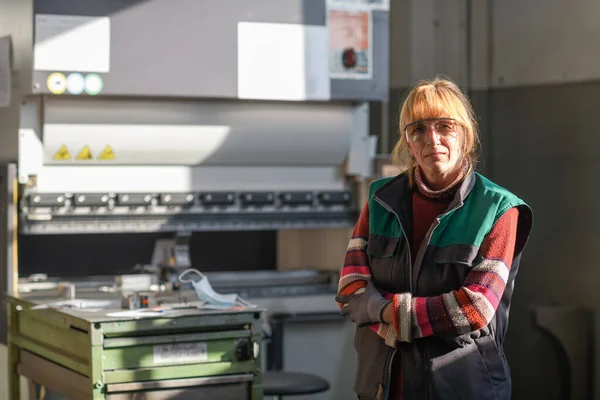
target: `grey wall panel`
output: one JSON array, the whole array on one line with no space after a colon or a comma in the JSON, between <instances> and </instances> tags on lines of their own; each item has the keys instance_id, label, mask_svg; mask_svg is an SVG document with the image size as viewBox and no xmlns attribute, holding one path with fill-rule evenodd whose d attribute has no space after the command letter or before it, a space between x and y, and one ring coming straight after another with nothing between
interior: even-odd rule
<instances>
[{"instance_id":1,"label":"grey wall panel","mask_svg":"<svg viewBox=\"0 0 600 400\"><path fill-rule=\"evenodd\" d=\"M99 72L104 82L103 95L128 95L235 98L238 94L237 69L237 24L241 21L315 25L322 26L326 24L325 0L260 0L249 2L245 0L179 0L175 2L167 0L116 0L104 2L89 0L59 0L51 2L36 0L35 13L48 14L110 17L110 72ZM388 80L388 12L374 10L373 15L373 78L368 80L346 80L336 79L331 81L331 95L332 99L355 100L379 100L387 96ZM34 71L34 93L50 93L45 83L52 72L66 73L70 71ZM92 71L77 71L84 74Z\"/></svg>"},{"instance_id":2,"label":"grey wall panel","mask_svg":"<svg viewBox=\"0 0 600 400\"><path fill-rule=\"evenodd\" d=\"M390 82L390 87L395 89L411 85L411 67L409 58L411 49L411 30L410 1L390 1L390 22L389 26L390 50L390 72L389 76Z\"/></svg>"},{"instance_id":3,"label":"grey wall panel","mask_svg":"<svg viewBox=\"0 0 600 400\"><path fill-rule=\"evenodd\" d=\"M394 27L392 31L394 42L391 47L391 52L407 50L402 54L396 54L392 55L395 68L393 74L401 74L391 78L395 88L402 86L411 87L417 80L431 78L438 74L450 75L460 86L465 86L468 82L467 31L467 0L412 0L392 5L392 13L395 19L389 24ZM403 32L404 37L399 37L397 24L406 24L407 28ZM401 8L407 15L400 15L394 8ZM399 57L403 57L403 67L398 67Z\"/></svg>"},{"instance_id":4,"label":"grey wall panel","mask_svg":"<svg viewBox=\"0 0 600 400\"><path fill-rule=\"evenodd\" d=\"M493 51L492 40L493 36L492 34L494 21L492 11L492 1L468 1L467 28L468 32L467 39L468 40L467 49L469 86L473 90L484 90L488 88L491 82L491 66L492 62L491 55Z\"/></svg>"},{"instance_id":5,"label":"grey wall panel","mask_svg":"<svg viewBox=\"0 0 600 400\"><path fill-rule=\"evenodd\" d=\"M597 50L600 39L600 30L597 25L600 15L600 2L587 0L560 1L536 0L523 1L515 0L493 1L493 54L494 86L507 86L541 84L553 84L586 80L592 80L600 78L598 66Z\"/></svg>"},{"instance_id":6,"label":"grey wall panel","mask_svg":"<svg viewBox=\"0 0 600 400\"><path fill-rule=\"evenodd\" d=\"M493 173L492 168L492 164L490 159L494 146L493 137L491 133L492 127L492 119L493 113L491 109L490 110L491 102L489 91L471 91L468 94L476 115L479 129L480 147L478 150L478 161L477 170L485 175Z\"/></svg>"},{"instance_id":7,"label":"grey wall panel","mask_svg":"<svg viewBox=\"0 0 600 400\"><path fill-rule=\"evenodd\" d=\"M436 64L436 73L442 73L450 76L459 86L464 88L469 84L468 80L469 69L467 53L467 4L466 0L437 0L434 25L436 36L435 46L432 50Z\"/></svg>"},{"instance_id":8,"label":"grey wall panel","mask_svg":"<svg viewBox=\"0 0 600 400\"><path fill-rule=\"evenodd\" d=\"M387 104L387 130L380 135L388 135L388 148L380 148L381 152L389 154L393 149L399 139L399 122L400 110L403 101L409 89L410 88L404 87L405 88L390 89L389 100Z\"/></svg>"},{"instance_id":9,"label":"grey wall panel","mask_svg":"<svg viewBox=\"0 0 600 400\"><path fill-rule=\"evenodd\" d=\"M435 26L436 14L436 0L410 0L410 52L407 59L411 66L410 81L406 82L406 86L412 86L418 79L430 78L439 72L441 66L437 63L435 51L436 45L438 38Z\"/></svg>"},{"instance_id":10,"label":"grey wall panel","mask_svg":"<svg viewBox=\"0 0 600 400\"><path fill-rule=\"evenodd\" d=\"M600 189L597 184L600 165L596 100L600 94L600 83L532 87L492 91L490 100L492 112L490 158L492 165L491 179L511 190L528 202L534 209L535 226L517 277L506 349L513 374L515 399L543 398L558 399L559 371L560 366L548 342L533 326L531 307L536 304L557 304L595 308L600 301L600 272L598 265L596 248L600 235L600 209L597 205ZM590 349L595 353L596 366L600 360L598 350ZM598 368L593 380L598 381ZM577 326L572 333L577 336Z\"/></svg>"}]
</instances>

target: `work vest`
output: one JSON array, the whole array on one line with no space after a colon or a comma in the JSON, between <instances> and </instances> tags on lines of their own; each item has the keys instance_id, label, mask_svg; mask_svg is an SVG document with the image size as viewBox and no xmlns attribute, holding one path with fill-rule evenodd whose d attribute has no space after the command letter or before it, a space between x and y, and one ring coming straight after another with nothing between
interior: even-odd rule
<instances>
[{"instance_id":1,"label":"work vest","mask_svg":"<svg viewBox=\"0 0 600 400\"><path fill-rule=\"evenodd\" d=\"M355 339L358 361L355 390L362 399L386 399L391 379L391 362L393 357L402 356L402 374L404 399L460 400L502 400L510 398L510 374L502 346L507 327L510 302L521 256L532 226L532 212L528 205L516 196L477 173L468 174L457 189L456 195L446 211L437 218L423 240L413 266L410 251L412 208L412 192L406 172L395 177L377 180L371 184L369 199L369 235L367 247L370 268L375 286L383 292L400 293L410 292L413 297L437 296L460 288L471 268L480 262L479 247L498 219L512 207L519 207L519 220L515 253L504 293L492 321L483 329L456 337L440 337L434 336L398 343L396 348L391 348L369 327L357 328Z\"/></svg>"}]
</instances>

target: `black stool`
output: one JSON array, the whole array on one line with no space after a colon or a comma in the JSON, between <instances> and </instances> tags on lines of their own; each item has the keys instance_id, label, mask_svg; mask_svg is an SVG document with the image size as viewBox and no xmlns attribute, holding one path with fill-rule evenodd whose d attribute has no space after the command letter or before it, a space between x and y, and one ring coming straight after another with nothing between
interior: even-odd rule
<instances>
[{"instance_id":1,"label":"black stool","mask_svg":"<svg viewBox=\"0 0 600 400\"><path fill-rule=\"evenodd\" d=\"M265 396L273 396L274 399L281 400L282 396L288 396L314 394L323 392L328 390L330 386L328 381L320 377L305 373L278 371L265 371L262 375L262 383Z\"/></svg>"}]
</instances>

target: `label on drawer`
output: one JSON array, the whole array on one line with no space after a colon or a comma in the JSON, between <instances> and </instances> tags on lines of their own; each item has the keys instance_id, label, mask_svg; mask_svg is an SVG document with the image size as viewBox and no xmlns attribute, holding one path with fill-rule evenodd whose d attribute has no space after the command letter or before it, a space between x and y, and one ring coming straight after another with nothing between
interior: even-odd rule
<instances>
[{"instance_id":1,"label":"label on drawer","mask_svg":"<svg viewBox=\"0 0 600 400\"><path fill-rule=\"evenodd\" d=\"M159 364L189 363L206 361L208 358L207 343L203 342L197 342L195 343L165 344L154 346L153 351L154 363Z\"/></svg>"}]
</instances>

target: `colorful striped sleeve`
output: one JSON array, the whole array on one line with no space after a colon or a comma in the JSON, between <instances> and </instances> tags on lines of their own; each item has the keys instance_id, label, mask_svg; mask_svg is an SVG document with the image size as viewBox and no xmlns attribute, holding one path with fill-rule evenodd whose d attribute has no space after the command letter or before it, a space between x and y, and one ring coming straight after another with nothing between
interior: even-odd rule
<instances>
[{"instance_id":1,"label":"colorful striped sleeve","mask_svg":"<svg viewBox=\"0 0 600 400\"><path fill-rule=\"evenodd\" d=\"M348 295L356 293L358 290L366 286L367 281L371 279L371 275L368 258L366 250L369 233L369 216L368 203L366 203L361 212L354 229L345 255L344 264L340 274L340 278L338 286L338 295ZM341 307L343 305L338 303Z\"/></svg>"},{"instance_id":2,"label":"colorful striped sleeve","mask_svg":"<svg viewBox=\"0 0 600 400\"><path fill-rule=\"evenodd\" d=\"M394 309L394 325L400 341L409 341L413 338L419 338L436 335L459 335L475 331L486 326L493 317L504 292L514 255L518 221L518 208L510 208L497 222L485 238L479 249L482 261L470 270L461 289L433 297L410 297L409 293L396 294L393 301Z\"/></svg>"},{"instance_id":3,"label":"colorful striped sleeve","mask_svg":"<svg viewBox=\"0 0 600 400\"><path fill-rule=\"evenodd\" d=\"M369 216L368 203L366 203L361 212L354 229L348 246L340 276L338 287L338 295L345 295L355 294L365 287L368 280L372 279L367 252L366 251L369 233ZM395 347L396 335L393 325L380 323L370 324L369 328L382 337L389 346ZM391 300L394 294L388 293L383 296ZM343 307L343 303L338 303L339 307Z\"/></svg>"}]
</instances>

